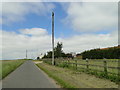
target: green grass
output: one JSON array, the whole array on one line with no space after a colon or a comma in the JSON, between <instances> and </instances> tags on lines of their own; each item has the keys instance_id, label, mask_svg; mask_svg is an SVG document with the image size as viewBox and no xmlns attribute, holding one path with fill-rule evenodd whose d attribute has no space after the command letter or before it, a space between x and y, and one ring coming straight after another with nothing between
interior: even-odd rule
<instances>
[{"instance_id":1,"label":"green grass","mask_svg":"<svg viewBox=\"0 0 120 90\"><path fill-rule=\"evenodd\" d=\"M104 64L103 60L89 60L89 64L93 65L97 65L104 66ZM107 62L107 66L112 67L118 67L118 62L111 62L115 60L113 60L108 59L106 60ZM104 71L104 68L103 67L89 66L89 69L97 70ZM107 72L114 73L118 74L118 69L114 69L108 68L107 70L109 71ZM85 60L79 60L78 58L77 63L80 64L87 64ZM86 65L78 65L78 68L86 68ZM75 60L70 60L71 63L75 63Z\"/></svg>"},{"instance_id":2,"label":"green grass","mask_svg":"<svg viewBox=\"0 0 120 90\"><path fill-rule=\"evenodd\" d=\"M50 65L43 62L44 63L41 63L37 64L38 67L42 69L45 73L47 73L49 77L53 78L58 84L62 86L62 88L76 89L77 88L115 88L119 86L113 82L110 81L110 80L98 78L99 77L95 77L95 75L92 75L77 71L76 70L67 68L68 67L63 68L56 66Z\"/></svg>"},{"instance_id":3,"label":"green grass","mask_svg":"<svg viewBox=\"0 0 120 90\"><path fill-rule=\"evenodd\" d=\"M58 82L58 84L62 86L62 88L77 88L75 86L71 85L60 78L57 76L53 74L55 73L53 73L50 71L49 71L38 64L35 64L46 73L48 74L48 76L52 78Z\"/></svg>"},{"instance_id":4,"label":"green grass","mask_svg":"<svg viewBox=\"0 0 120 90\"><path fill-rule=\"evenodd\" d=\"M0 60L0 80L2 77L2 60Z\"/></svg>"},{"instance_id":5,"label":"green grass","mask_svg":"<svg viewBox=\"0 0 120 90\"><path fill-rule=\"evenodd\" d=\"M89 64L93 65L97 65L104 66L104 63L102 59L98 60L89 60ZM107 66L112 67L118 67L118 62L111 62L116 60L110 59L105 60L107 61ZM102 71L104 71L104 67L103 67L89 66L89 69L97 70ZM118 74L118 69L114 69L108 68L107 69L108 72ZM86 64L88 63L84 60L77 59L77 63L80 64ZM68 61L66 60L62 61L60 60L56 60L56 62L60 65L61 64L68 63ZM77 65L78 68L86 68L86 65ZM75 60L70 60L69 63L76 63ZM75 65L71 65L73 64L69 65L71 67L75 67Z\"/></svg>"},{"instance_id":6,"label":"green grass","mask_svg":"<svg viewBox=\"0 0 120 90\"><path fill-rule=\"evenodd\" d=\"M118 69L115 69L107 68L108 73L106 74L104 71L104 67L89 66L89 69L87 69L87 65L77 65L77 71L81 71L89 74L96 75L98 77L102 78L106 78L114 82L119 83L120 81L120 77L118 77ZM55 59L56 63L56 67L57 66L61 67L66 68L64 67L69 68L75 70L76 70L76 65L74 64L67 64L70 63L76 63L76 61L75 60L71 60L67 61L69 60ZM98 60L89 60L89 64L93 65L97 65L104 66L104 60L102 59ZM110 59L105 60L107 61L107 66L112 67L118 67L118 62L114 62L112 61L117 61L119 60ZM83 60L77 59L77 63L80 64L87 64L86 60ZM51 64L51 60L45 60L46 63ZM100 72L101 71L103 72ZM114 74L111 74L112 73Z\"/></svg>"},{"instance_id":7,"label":"green grass","mask_svg":"<svg viewBox=\"0 0 120 90\"><path fill-rule=\"evenodd\" d=\"M0 61L1 62L0 67L2 67L2 69L0 69L0 74L1 78L0 79L3 79L4 78L18 67L22 64L23 64L25 60L4 60Z\"/></svg>"}]
</instances>

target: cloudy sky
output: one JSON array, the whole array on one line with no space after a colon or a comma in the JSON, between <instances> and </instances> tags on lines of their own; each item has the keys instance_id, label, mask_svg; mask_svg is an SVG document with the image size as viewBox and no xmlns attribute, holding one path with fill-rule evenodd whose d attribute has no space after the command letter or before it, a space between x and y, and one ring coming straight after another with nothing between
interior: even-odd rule
<instances>
[{"instance_id":1,"label":"cloudy sky","mask_svg":"<svg viewBox=\"0 0 120 90\"><path fill-rule=\"evenodd\" d=\"M26 48L28 51L28 58L34 58L41 53L45 53L51 49L51 12L54 11L55 15L55 46L58 41L63 43L63 49L65 53L72 52L76 52L76 53L95 48L101 48L114 46L118 45L118 25L117 27L118 19L118 3L112 2L81 2L77 3L73 2L42 2L11 2L4 2L4 3L0 3L1 4L2 4L2 10L0 10L0 13L2 13L0 20L0 25L2 26L0 32L2 35L1 34L0 38L2 41L0 48L2 48L2 57L0 57L0 59L14 59L25 58L25 54Z\"/></svg>"}]
</instances>

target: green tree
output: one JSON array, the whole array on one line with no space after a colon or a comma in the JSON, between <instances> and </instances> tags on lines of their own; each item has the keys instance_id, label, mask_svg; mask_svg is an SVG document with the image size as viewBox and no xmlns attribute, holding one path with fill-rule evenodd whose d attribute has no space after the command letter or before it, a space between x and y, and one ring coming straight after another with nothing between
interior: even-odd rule
<instances>
[{"instance_id":1,"label":"green tree","mask_svg":"<svg viewBox=\"0 0 120 90\"><path fill-rule=\"evenodd\" d=\"M41 58L37 57L37 61L38 60Z\"/></svg>"},{"instance_id":2,"label":"green tree","mask_svg":"<svg viewBox=\"0 0 120 90\"><path fill-rule=\"evenodd\" d=\"M63 47L62 43L60 43L58 42L56 47L54 48L55 58L63 57L62 56L62 52L63 54L62 47Z\"/></svg>"},{"instance_id":3,"label":"green tree","mask_svg":"<svg viewBox=\"0 0 120 90\"><path fill-rule=\"evenodd\" d=\"M57 58L62 57L66 57L66 54L63 52L62 47L63 49L63 44L59 42L58 42L56 47L54 49L54 57ZM43 58L52 58L52 51L48 51L50 52L47 52L47 56L46 53Z\"/></svg>"},{"instance_id":4,"label":"green tree","mask_svg":"<svg viewBox=\"0 0 120 90\"><path fill-rule=\"evenodd\" d=\"M48 51L50 52L47 52L47 58L52 58L52 51Z\"/></svg>"},{"instance_id":5,"label":"green tree","mask_svg":"<svg viewBox=\"0 0 120 90\"><path fill-rule=\"evenodd\" d=\"M119 55L120 51L120 47L110 47L112 48L104 49L94 49L86 51L85 50L82 54L82 58L84 59L88 58L89 59L105 59L103 58L110 59L119 59L120 57L120 53Z\"/></svg>"}]
</instances>

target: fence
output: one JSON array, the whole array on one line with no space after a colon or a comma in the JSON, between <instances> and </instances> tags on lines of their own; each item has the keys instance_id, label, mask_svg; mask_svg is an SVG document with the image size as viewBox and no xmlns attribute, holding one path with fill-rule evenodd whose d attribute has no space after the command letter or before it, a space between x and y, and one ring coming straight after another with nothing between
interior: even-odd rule
<instances>
[{"instance_id":1,"label":"fence","mask_svg":"<svg viewBox=\"0 0 120 90\"><path fill-rule=\"evenodd\" d=\"M64 59L55 59L55 65L58 66L65 68L63 67L65 67L73 69L79 71L83 71L89 73L96 74L103 77L107 77L112 78L113 81L120 80L120 68L119 66L120 60L107 60L109 59L103 60L104 59L96 60L84 60L76 59L72 60ZM44 59L45 62L51 64L51 59Z\"/></svg>"}]
</instances>

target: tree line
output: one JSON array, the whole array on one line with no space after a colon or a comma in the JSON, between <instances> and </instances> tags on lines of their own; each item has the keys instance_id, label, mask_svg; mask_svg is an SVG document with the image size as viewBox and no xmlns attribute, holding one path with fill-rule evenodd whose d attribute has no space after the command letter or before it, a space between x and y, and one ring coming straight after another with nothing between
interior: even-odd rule
<instances>
[{"instance_id":1,"label":"tree line","mask_svg":"<svg viewBox=\"0 0 120 90\"><path fill-rule=\"evenodd\" d=\"M102 49L98 48L99 49L93 49L85 51L76 55L76 57L77 57L81 56L83 60L84 59L120 59L120 46L116 46L118 47L114 47ZM56 47L54 49L54 58L62 58L60 57L65 58L72 58L73 59L74 58L72 54L73 53L67 53L67 54L63 52L62 47L63 49L63 44L59 42L58 42ZM48 51L47 54L45 54L43 58L52 58L52 51Z\"/></svg>"},{"instance_id":2,"label":"tree line","mask_svg":"<svg viewBox=\"0 0 120 90\"><path fill-rule=\"evenodd\" d=\"M83 59L106 59L104 58L109 59L120 59L120 47L118 46L119 47L115 47L104 49L94 49L86 51L85 51L82 53L81 54Z\"/></svg>"}]
</instances>

